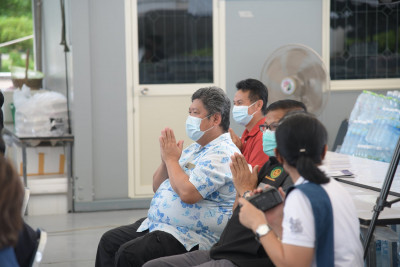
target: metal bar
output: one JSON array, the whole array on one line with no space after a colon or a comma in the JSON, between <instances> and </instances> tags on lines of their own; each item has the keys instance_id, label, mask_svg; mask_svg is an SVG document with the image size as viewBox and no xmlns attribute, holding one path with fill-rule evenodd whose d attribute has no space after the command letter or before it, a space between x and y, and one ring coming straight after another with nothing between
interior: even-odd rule
<instances>
[{"instance_id":1,"label":"metal bar","mask_svg":"<svg viewBox=\"0 0 400 267\"><path fill-rule=\"evenodd\" d=\"M73 212L75 211L75 207L74 202L75 204L74 193L75 189L74 188L73 166L72 157L73 153L72 148L72 142L66 142L67 152L66 150L67 158L67 171L68 191L68 196L67 194L68 202L68 210L69 212Z\"/></svg>"},{"instance_id":2,"label":"metal bar","mask_svg":"<svg viewBox=\"0 0 400 267\"><path fill-rule=\"evenodd\" d=\"M26 148L26 144L24 143L23 142L21 146L22 150L22 160L23 174L24 186L27 187L28 187L27 180L27 159Z\"/></svg>"},{"instance_id":3,"label":"metal bar","mask_svg":"<svg viewBox=\"0 0 400 267\"><path fill-rule=\"evenodd\" d=\"M364 241L364 260L368 253L368 249L376 224L376 222L379 216L380 212L384 209L387 198L393 179L395 175L400 158L400 138L399 138L390 163L383 185L382 189L374 207L374 213L370 225L368 229L367 235Z\"/></svg>"},{"instance_id":4,"label":"metal bar","mask_svg":"<svg viewBox=\"0 0 400 267\"><path fill-rule=\"evenodd\" d=\"M34 17L33 21L34 23L34 49L35 53L34 54L35 70L42 71L43 71L42 60L42 0L32 0L33 15Z\"/></svg>"},{"instance_id":5,"label":"metal bar","mask_svg":"<svg viewBox=\"0 0 400 267\"><path fill-rule=\"evenodd\" d=\"M35 36L34 35L30 35L28 36L16 39L11 41L5 42L0 44L0 48L3 47L4 47L17 43L30 39L31 39Z\"/></svg>"},{"instance_id":6,"label":"metal bar","mask_svg":"<svg viewBox=\"0 0 400 267\"><path fill-rule=\"evenodd\" d=\"M380 192L383 190L380 188L375 187L359 183L355 182L345 179L339 178L335 178L337 181L348 184L362 188L368 189L373 191ZM389 194L396 197L400 197L400 193L391 191L389 191Z\"/></svg>"},{"instance_id":7,"label":"metal bar","mask_svg":"<svg viewBox=\"0 0 400 267\"><path fill-rule=\"evenodd\" d=\"M27 161L26 148L26 144L22 143L21 145L22 151L22 161L23 173L24 187L29 188L27 182ZM25 215L28 215L28 204L27 204L25 212Z\"/></svg>"}]
</instances>

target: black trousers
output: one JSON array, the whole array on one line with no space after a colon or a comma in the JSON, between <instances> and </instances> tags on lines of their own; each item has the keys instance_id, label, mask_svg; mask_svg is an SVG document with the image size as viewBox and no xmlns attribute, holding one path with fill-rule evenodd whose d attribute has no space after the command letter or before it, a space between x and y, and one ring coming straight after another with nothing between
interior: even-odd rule
<instances>
[{"instance_id":1,"label":"black trousers","mask_svg":"<svg viewBox=\"0 0 400 267\"><path fill-rule=\"evenodd\" d=\"M107 266L141 266L147 261L161 257L175 255L185 253L187 252L186 248L173 236L171 234L161 231L154 231L150 233L148 231L140 232L136 232L139 227L145 218L143 218L132 224L119 227L106 232L102 237L99 243L96 258L96 267Z\"/></svg>"}]
</instances>

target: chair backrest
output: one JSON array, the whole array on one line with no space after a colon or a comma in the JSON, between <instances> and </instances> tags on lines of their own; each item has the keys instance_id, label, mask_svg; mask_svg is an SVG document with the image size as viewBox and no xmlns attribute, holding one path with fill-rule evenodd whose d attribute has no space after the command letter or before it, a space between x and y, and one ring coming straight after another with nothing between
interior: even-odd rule
<instances>
[{"instance_id":1,"label":"chair backrest","mask_svg":"<svg viewBox=\"0 0 400 267\"><path fill-rule=\"evenodd\" d=\"M40 232L40 237L39 237L37 249L33 257L31 266L34 267L40 266L39 265L42 260L44 251L47 241L47 233L44 231L40 229L37 229L38 235Z\"/></svg>"},{"instance_id":2,"label":"chair backrest","mask_svg":"<svg viewBox=\"0 0 400 267\"><path fill-rule=\"evenodd\" d=\"M348 119L344 119L341 123L340 128L339 126L338 132L335 139L333 146L332 151L335 152L338 146L341 146L344 140L346 133L347 133L348 125L349 122Z\"/></svg>"},{"instance_id":3,"label":"chair backrest","mask_svg":"<svg viewBox=\"0 0 400 267\"><path fill-rule=\"evenodd\" d=\"M24 216L26 212L27 205L29 200L30 194L30 189L29 189L25 187L25 189L23 203L21 213L22 211L22 216Z\"/></svg>"}]
</instances>

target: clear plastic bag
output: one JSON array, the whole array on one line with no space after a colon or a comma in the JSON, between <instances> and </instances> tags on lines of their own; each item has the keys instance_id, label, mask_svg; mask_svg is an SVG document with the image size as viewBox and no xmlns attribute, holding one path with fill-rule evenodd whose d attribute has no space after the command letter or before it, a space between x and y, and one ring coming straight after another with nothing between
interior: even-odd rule
<instances>
[{"instance_id":1,"label":"clear plastic bag","mask_svg":"<svg viewBox=\"0 0 400 267\"><path fill-rule=\"evenodd\" d=\"M21 136L59 136L64 134L68 131L67 115L67 101L65 96L57 92L47 91L39 92L33 95L32 96L28 87L24 86L21 90L16 90L14 93L15 117L15 125L16 133Z\"/></svg>"}]
</instances>

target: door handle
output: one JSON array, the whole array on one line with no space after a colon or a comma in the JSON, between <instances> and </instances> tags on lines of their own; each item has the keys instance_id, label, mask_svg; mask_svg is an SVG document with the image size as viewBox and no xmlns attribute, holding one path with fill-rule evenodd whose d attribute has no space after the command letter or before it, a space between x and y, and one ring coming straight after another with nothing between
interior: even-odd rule
<instances>
[{"instance_id":1,"label":"door handle","mask_svg":"<svg viewBox=\"0 0 400 267\"><path fill-rule=\"evenodd\" d=\"M148 88L144 88L140 91L142 95L147 95L147 94L149 90Z\"/></svg>"}]
</instances>

